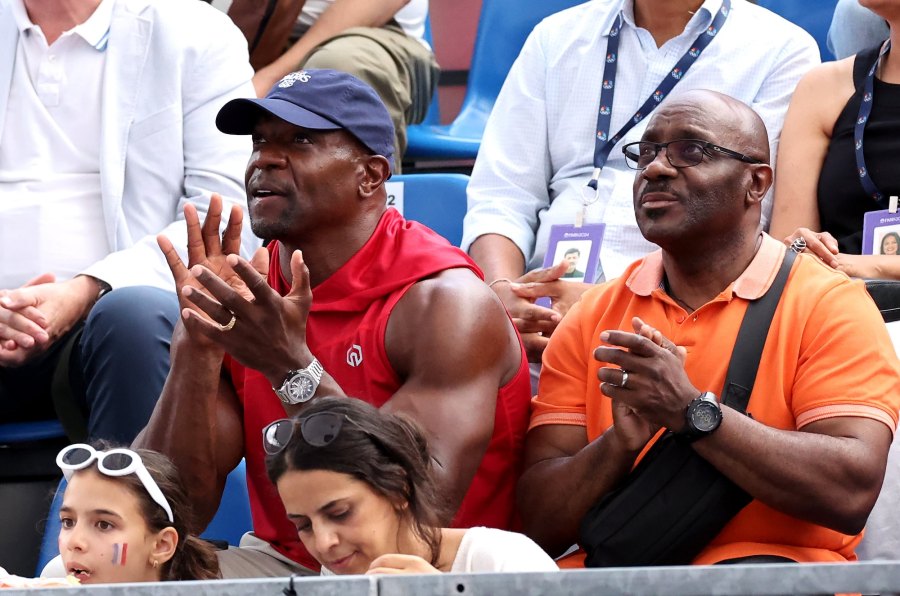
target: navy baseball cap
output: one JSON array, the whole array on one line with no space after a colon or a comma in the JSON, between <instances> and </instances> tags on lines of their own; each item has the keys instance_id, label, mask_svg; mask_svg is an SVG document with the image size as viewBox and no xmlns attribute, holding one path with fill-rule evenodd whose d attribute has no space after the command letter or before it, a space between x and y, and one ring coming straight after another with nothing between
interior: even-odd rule
<instances>
[{"instance_id":1,"label":"navy baseball cap","mask_svg":"<svg viewBox=\"0 0 900 596\"><path fill-rule=\"evenodd\" d=\"M229 101L221 109L216 118L216 127L224 133L238 135L251 134L256 123L261 115L266 112L295 125L315 130L332 130L343 129L349 132L371 151L388 159L392 170L394 166L394 126L386 107L373 89L361 80L347 73L328 69L310 69L290 73L273 86L264 99L241 98Z\"/></svg>"}]
</instances>

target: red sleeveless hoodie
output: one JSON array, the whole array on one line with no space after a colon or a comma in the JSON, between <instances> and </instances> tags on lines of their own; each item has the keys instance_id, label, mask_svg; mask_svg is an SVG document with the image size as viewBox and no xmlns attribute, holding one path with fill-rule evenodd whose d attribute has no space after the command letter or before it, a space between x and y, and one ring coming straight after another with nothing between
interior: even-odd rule
<instances>
[{"instance_id":1,"label":"red sleeveless hoodie","mask_svg":"<svg viewBox=\"0 0 900 596\"><path fill-rule=\"evenodd\" d=\"M380 408L403 383L389 364L384 342L386 326L393 307L415 282L450 268L467 268L483 279L483 274L468 256L425 226L405 220L395 209L388 209L365 245L333 275L312 289L313 301L307 325L307 341L310 349L345 392ZM529 418L530 382L528 365L523 348L520 369L511 381L498 390L493 437L452 525L456 527L484 526L511 530L515 523L514 490L522 465L522 448ZM272 421L285 417L283 406L265 377L256 370L247 369L226 356L225 363L243 406L245 451L249 494L255 535L273 545L279 552L312 570L320 567L302 545L265 470L260 430ZM269 284L283 296L291 289L279 267L279 242L269 244L270 260Z\"/></svg>"}]
</instances>

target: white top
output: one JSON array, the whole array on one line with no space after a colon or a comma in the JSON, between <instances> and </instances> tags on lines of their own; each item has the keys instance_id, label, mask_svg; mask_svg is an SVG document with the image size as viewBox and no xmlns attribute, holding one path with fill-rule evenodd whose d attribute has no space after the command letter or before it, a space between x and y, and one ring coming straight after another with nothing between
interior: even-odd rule
<instances>
[{"instance_id":1,"label":"white top","mask_svg":"<svg viewBox=\"0 0 900 596\"><path fill-rule=\"evenodd\" d=\"M552 558L528 537L522 534L484 527L476 527L467 530L463 537L456 557L451 568L451 573L490 572L532 572L555 571L559 568Z\"/></svg>"},{"instance_id":2,"label":"white top","mask_svg":"<svg viewBox=\"0 0 900 596\"><path fill-rule=\"evenodd\" d=\"M224 135L215 128L215 116L224 103L233 98L254 96L245 38L229 18L203 2L176 0L113 0L107 28L108 41L87 32L81 37L96 44L79 53L100 54L104 62L99 78L81 71L82 61L68 63L60 76L60 105L69 103L68 92L79 93L86 105L99 105L97 123L87 130L84 123L64 122L74 150L96 155L100 165L75 173L89 178L99 170L99 196L103 225L94 241L107 244L103 255L81 271L107 282L114 288L144 284L174 290L172 276L156 241L157 233L167 234L184 260L187 241L182 209L187 202L193 204L204 219L212 191L222 195L226 214L233 205L246 206L243 172L252 149L249 136ZM25 168L24 156L35 150L24 146L47 142L40 134L15 132L23 115L16 103L23 98L14 87L15 74L22 61L17 59L21 33L10 0L0 0L0 139L20 157L14 168ZM6 272L32 251L32 235L22 232L29 240L7 244L7 230L0 231L0 271ZM244 219L242 254L248 257L260 243ZM41 212L32 211L26 222L30 229L56 225ZM84 220L72 221L70 235L85 235L84 229L95 216L89 213ZM57 177L57 163L43 162L43 181ZM57 237L58 249L75 253L80 249L67 244ZM27 272L30 278L45 271L45 267ZM69 81L92 90L63 86ZM96 93L96 99L87 100L87 93ZM73 48L66 47L67 61Z\"/></svg>"},{"instance_id":3,"label":"white top","mask_svg":"<svg viewBox=\"0 0 900 596\"><path fill-rule=\"evenodd\" d=\"M462 247L465 251L478 236L493 232L508 237L522 250L529 270L542 266L552 224L573 224L582 206L582 191L593 171L594 139L609 29L621 10L626 20L621 35L611 131L618 131L659 84L720 9L723 0L706 0L681 34L658 49L649 31L634 26L633 0L594 0L548 17L534 29L510 71L489 118L468 189L469 209L465 219ZM735 97L754 107L768 127L773 162L784 117L793 89L803 74L820 61L818 48L810 35L772 12L742 0L733 0L731 13L721 31L665 100L691 89L712 89ZM588 207L586 221L606 223L600 262L608 280L621 274L628 264L656 248L642 238L636 224L632 202L632 188L635 172L626 166L620 146L639 140L650 118L644 118L613 149L599 182L600 200ZM767 228L772 206L771 191L763 203L763 225Z\"/></svg>"},{"instance_id":4,"label":"white top","mask_svg":"<svg viewBox=\"0 0 900 596\"><path fill-rule=\"evenodd\" d=\"M13 0L11 7L19 35L7 109L13 114L0 137L0 254L18 256L0 268L0 288L16 288L40 272L51 271L61 280L67 279L108 254L100 186L100 95L106 58L106 50L114 0L104 0L85 22L64 33L49 46L40 27L30 22L22 0Z\"/></svg>"},{"instance_id":5,"label":"white top","mask_svg":"<svg viewBox=\"0 0 900 596\"><path fill-rule=\"evenodd\" d=\"M428 0L411 0L397 12L394 18L408 36L417 40L430 49L429 44L424 40L425 28L425 22L428 12ZM306 28L310 27L335 0L306 0L298 19L299 23Z\"/></svg>"},{"instance_id":6,"label":"white top","mask_svg":"<svg viewBox=\"0 0 900 596\"><path fill-rule=\"evenodd\" d=\"M449 573L532 572L557 571L558 567L552 558L528 537L522 534L484 527L475 527L467 530L464 534ZM322 566L320 575L327 576L335 575L332 571Z\"/></svg>"}]
</instances>

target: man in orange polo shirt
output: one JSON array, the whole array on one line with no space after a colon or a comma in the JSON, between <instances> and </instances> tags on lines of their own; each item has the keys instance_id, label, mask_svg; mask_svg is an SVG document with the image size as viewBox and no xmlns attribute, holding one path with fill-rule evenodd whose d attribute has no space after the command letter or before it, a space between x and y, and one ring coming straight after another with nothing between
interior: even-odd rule
<instances>
[{"instance_id":1,"label":"man in orange polo shirt","mask_svg":"<svg viewBox=\"0 0 900 596\"><path fill-rule=\"evenodd\" d=\"M888 450L897 423L900 367L880 315L861 283L821 265L818 260L799 254L772 322L746 415L718 403L735 339L748 303L768 291L787 248L760 231L760 203L772 181L766 130L758 116L743 103L713 92L696 90L658 109L639 144L625 148L635 169L634 208L641 233L662 249L632 264L621 277L588 291L558 326L545 353L538 394L534 400L526 451L526 471L519 482L519 501L527 533L555 556L577 541L578 526L588 509L622 480L660 427L691 435L694 450L754 498L693 561L699 565L774 556L800 562L855 560L854 550L882 484ZM712 397L721 416L700 428L690 416ZM575 555L562 566L582 566L584 557Z\"/></svg>"}]
</instances>

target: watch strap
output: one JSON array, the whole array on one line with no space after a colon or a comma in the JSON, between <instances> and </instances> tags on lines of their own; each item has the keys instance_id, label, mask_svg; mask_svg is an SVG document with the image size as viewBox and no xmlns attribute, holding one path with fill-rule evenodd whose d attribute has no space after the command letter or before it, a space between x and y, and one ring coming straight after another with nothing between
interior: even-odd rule
<instances>
[{"instance_id":1,"label":"watch strap","mask_svg":"<svg viewBox=\"0 0 900 596\"><path fill-rule=\"evenodd\" d=\"M691 401L685 409L685 425L681 432L675 433L675 437L687 443L692 443L715 432L721 423L721 405L713 392L703 392L696 398ZM692 409L697 402L705 402L716 406L719 410L719 423L712 430L704 431L696 428L690 415Z\"/></svg>"},{"instance_id":2,"label":"watch strap","mask_svg":"<svg viewBox=\"0 0 900 596\"><path fill-rule=\"evenodd\" d=\"M317 384L320 382L322 377L324 373L324 369L319 360L315 356L309 366L304 369L307 373L311 375Z\"/></svg>"},{"instance_id":3,"label":"watch strap","mask_svg":"<svg viewBox=\"0 0 900 596\"><path fill-rule=\"evenodd\" d=\"M296 369L288 371L279 387L272 387L276 394L285 403L303 403L301 402L295 402L290 396L288 389L289 383L299 374L305 374L312 378L312 379L317 386L320 382L324 373L324 368L315 356L311 363L306 367L302 369Z\"/></svg>"}]
</instances>

